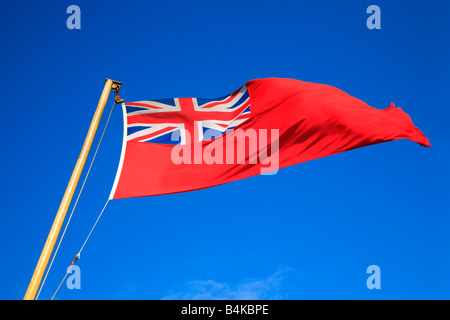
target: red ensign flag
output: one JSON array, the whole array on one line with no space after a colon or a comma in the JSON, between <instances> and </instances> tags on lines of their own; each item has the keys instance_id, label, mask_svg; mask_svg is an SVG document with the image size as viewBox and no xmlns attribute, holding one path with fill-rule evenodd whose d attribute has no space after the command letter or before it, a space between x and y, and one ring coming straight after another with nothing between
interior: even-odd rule
<instances>
[{"instance_id":1,"label":"red ensign flag","mask_svg":"<svg viewBox=\"0 0 450 320\"><path fill-rule=\"evenodd\" d=\"M414 126L409 116L392 104L386 109L378 110L332 86L290 79L268 78L252 80L231 94L217 99L183 98L148 100L123 104L124 126L124 137L120 162L110 199L147 196L189 191L210 187L260 174L274 174L280 168L373 144L406 138L429 148L430 143L420 130Z\"/></svg>"}]
</instances>

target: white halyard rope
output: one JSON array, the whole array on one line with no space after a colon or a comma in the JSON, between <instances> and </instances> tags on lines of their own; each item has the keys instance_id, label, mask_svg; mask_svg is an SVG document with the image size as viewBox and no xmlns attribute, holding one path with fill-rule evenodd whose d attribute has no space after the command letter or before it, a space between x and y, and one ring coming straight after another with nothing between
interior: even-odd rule
<instances>
[{"instance_id":1,"label":"white halyard rope","mask_svg":"<svg viewBox=\"0 0 450 320\"><path fill-rule=\"evenodd\" d=\"M45 283L47 277L51 268L60 246L63 239L76 207L79 199L84 187L92 167L98 151L104 135L114 108L115 102L113 102L108 118L97 146L96 150L92 159L88 170L85 177L82 185L79 192L65 227L59 241L56 249L41 285L36 297L36 301L37 300L42 289ZM83 249L87 241L106 207L109 201L109 198L102 210L94 225L79 252ZM72 263L63 280L63 282L67 275L70 271L72 267L73 263ZM61 285L61 283L52 298L52 300L59 289Z\"/></svg>"}]
</instances>

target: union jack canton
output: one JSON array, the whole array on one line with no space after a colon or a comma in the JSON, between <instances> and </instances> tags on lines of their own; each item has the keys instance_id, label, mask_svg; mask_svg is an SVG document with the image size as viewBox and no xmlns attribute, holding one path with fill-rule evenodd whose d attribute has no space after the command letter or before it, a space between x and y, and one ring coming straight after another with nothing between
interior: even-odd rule
<instances>
[{"instance_id":1,"label":"union jack canton","mask_svg":"<svg viewBox=\"0 0 450 320\"><path fill-rule=\"evenodd\" d=\"M183 145L192 141L201 141L208 140L221 135L241 124L251 118L250 105L250 98L245 85L228 96L214 99L192 98L177 98L140 101L123 104L125 116L126 140L130 142L157 143L175 145L179 144Z\"/></svg>"}]
</instances>

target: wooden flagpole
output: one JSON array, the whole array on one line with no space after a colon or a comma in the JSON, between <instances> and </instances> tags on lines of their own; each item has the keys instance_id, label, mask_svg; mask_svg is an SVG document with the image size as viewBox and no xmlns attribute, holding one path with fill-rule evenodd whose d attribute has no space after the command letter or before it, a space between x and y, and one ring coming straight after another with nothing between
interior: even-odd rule
<instances>
[{"instance_id":1,"label":"wooden flagpole","mask_svg":"<svg viewBox=\"0 0 450 320\"><path fill-rule=\"evenodd\" d=\"M110 79L106 79L103 91L83 145L81 152L75 166L59 208L43 249L23 300L34 300L38 289L42 280L42 278L53 250L71 201L87 158L97 130L104 110L110 94L111 89L120 89L121 83Z\"/></svg>"}]
</instances>

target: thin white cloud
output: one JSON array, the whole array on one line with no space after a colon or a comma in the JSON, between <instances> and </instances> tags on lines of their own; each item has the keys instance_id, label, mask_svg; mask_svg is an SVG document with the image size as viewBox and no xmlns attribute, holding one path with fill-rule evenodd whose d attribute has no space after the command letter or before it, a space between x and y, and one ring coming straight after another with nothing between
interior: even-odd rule
<instances>
[{"instance_id":1,"label":"thin white cloud","mask_svg":"<svg viewBox=\"0 0 450 320\"><path fill-rule=\"evenodd\" d=\"M162 298L164 300L260 300L283 299L288 298L280 292L282 282L291 270L288 268L282 268L266 278L260 279L259 278L249 279L241 282L234 286L224 283L220 283L213 280L196 280L187 282L182 290L178 292Z\"/></svg>"}]
</instances>

